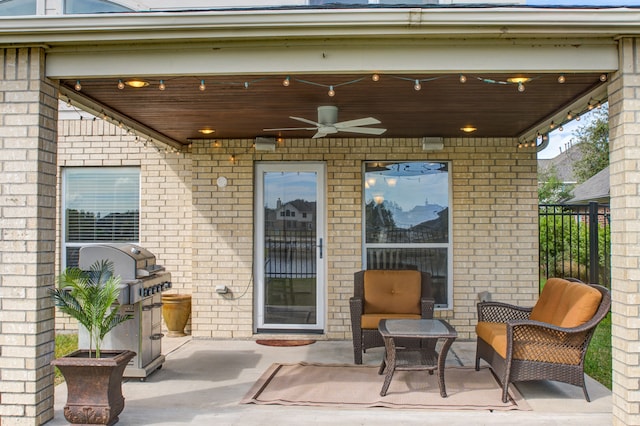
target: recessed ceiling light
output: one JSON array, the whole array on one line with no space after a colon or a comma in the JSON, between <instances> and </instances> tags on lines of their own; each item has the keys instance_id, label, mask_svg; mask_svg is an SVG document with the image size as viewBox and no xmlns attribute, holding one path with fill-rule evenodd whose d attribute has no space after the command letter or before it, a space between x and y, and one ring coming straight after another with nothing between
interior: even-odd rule
<instances>
[{"instance_id":1,"label":"recessed ceiling light","mask_svg":"<svg viewBox=\"0 0 640 426\"><path fill-rule=\"evenodd\" d=\"M517 84L530 82L531 80L531 78L525 77L512 77L507 79L508 82Z\"/></svg>"},{"instance_id":2,"label":"recessed ceiling light","mask_svg":"<svg viewBox=\"0 0 640 426\"><path fill-rule=\"evenodd\" d=\"M216 131L213 129L205 128L203 129L199 129L198 132L208 135L213 133Z\"/></svg>"},{"instance_id":3,"label":"recessed ceiling light","mask_svg":"<svg viewBox=\"0 0 640 426\"><path fill-rule=\"evenodd\" d=\"M129 80L125 81L126 86L127 85L134 88L140 88L148 86L150 84L146 81L140 80Z\"/></svg>"},{"instance_id":4,"label":"recessed ceiling light","mask_svg":"<svg viewBox=\"0 0 640 426\"><path fill-rule=\"evenodd\" d=\"M466 133L470 133L476 131L477 129L476 127L469 125L468 125L461 128L459 129Z\"/></svg>"}]
</instances>

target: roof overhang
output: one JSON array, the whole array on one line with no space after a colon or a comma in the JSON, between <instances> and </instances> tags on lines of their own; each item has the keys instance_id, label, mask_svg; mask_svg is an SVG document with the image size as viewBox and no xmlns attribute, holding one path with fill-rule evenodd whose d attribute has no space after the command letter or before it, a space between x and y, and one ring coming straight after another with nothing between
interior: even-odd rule
<instances>
[{"instance_id":1,"label":"roof overhang","mask_svg":"<svg viewBox=\"0 0 640 426\"><path fill-rule=\"evenodd\" d=\"M618 38L640 35L640 10L625 8L601 9L557 9L508 7L482 8L460 8L299 9L211 11L164 13L135 13L83 16L39 17L0 20L0 46L44 46L47 54L47 76L62 81L64 94L77 105L100 112L147 134L155 132L157 138L172 146L186 144L185 132L166 132L158 127L167 111L158 114L155 123L151 118L136 114L135 107L155 108L162 98L138 97L135 93L112 90L118 79L134 76L152 79L173 79L187 88L185 79L207 78L231 86L240 83L233 78L257 80L279 79L286 75L301 75L318 81L322 87L333 78L342 81L372 73L427 80L466 73L487 81L517 73L537 76L541 85L545 75L563 73L595 79L593 84L584 83L562 97L554 98L556 88L547 82L534 99L547 104L518 125L518 129L483 136L509 136L526 140L547 129L550 121L561 122L568 110L579 111L594 98L601 100L606 97L606 86L596 80L599 74L618 70ZM292 124L288 118L294 112L312 119L317 105L340 103L341 110L351 115L342 119L385 113L375 111L374 102L364 99L359 105L319 96L310 92L319 88L310 86L298 99L283 99L282 109L266 104L259 111L266 116L269 108L276 114L268 119L269 127L285 127ZM222 115L241 126L247 125L246 115L256 114L256 100L247 97L247 105L233 104L233 108L243 112L244 117L229 119L229 105L211 100L198 107L211 116ZM509 100L496 92L477 89L478 104L451 110L460 115L486 108L489 103L502 106ZM405 118L408 122L425 121L424 135L434 135L426 119L432 112L426 110ZM446 97L446 90L466 90L461 86L440 86L442 92L434 101L461 99L462 95ZM398 89L389 85L384 95L390 100L387 107L403 100L392 97ZM181 98L172 98L173 104L184 102L196 103L199 98L185 93ZM75 79L83 80L83 93L76 93L72 88ZM506 111L492 120L517 120ZM261 128L247 129L243 136L258 135ZM452 136L451 132L440 131L440 136ZM270 96L282 96L273 90ZM340 93L350 93L343 86Z\"/></svg>"}]
</instances>

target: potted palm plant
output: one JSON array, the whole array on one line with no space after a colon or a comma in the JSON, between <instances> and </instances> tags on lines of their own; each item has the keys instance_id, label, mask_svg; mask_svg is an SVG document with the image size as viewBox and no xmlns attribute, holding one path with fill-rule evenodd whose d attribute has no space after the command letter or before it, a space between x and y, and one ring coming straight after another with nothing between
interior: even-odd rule
<instances>
[{"instance_id":1,"label":"potted palm plant","mask_svg":"<svg viewBox=\"0 0 640 426\"><path fill-rule=\"evenodd\" d=\"M77 350L63 357L54 360L50 363L57 367L65 378L68 391L67 402L64 408L65 419L73 424L115 424L124 407L124 400L121 387L124 370L136 353L129 350L101 350L102 343L108 332L121 323L133 317L121 314L116 303L119 292L120 278L113 275L113 263L106 261L98 261L87 272L76 268L68 268L57 278L57 286L50 290L51 297L60 311L74 318L89 332L90 348Z\"/></svg>"}]
</instances>

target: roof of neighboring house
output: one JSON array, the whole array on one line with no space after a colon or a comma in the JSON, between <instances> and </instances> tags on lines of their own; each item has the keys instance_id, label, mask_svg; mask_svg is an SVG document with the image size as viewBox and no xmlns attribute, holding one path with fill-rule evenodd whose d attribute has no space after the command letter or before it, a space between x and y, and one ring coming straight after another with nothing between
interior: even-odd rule
<instances>
[{"instance_id":1,"label":"roof of neighboring house","mask_svg":"<svg viewBox=\"0 0 640 426\"><path fill-rule=\"evenodd\" d=\"M564 203L568 204L575 204L593 202L608 204L610 200L610 190L609 167L607 167L573 189L572 194L573 197Z\"/></svg>"},{"instance_id":2,"label":"roof of neighboring house","mask_svg":"<svg viewBox=\"0 0 640 426\"><path fill-rule=\"evenodd\" d=\"M573 163L580 160L582 157L582 153L579 147L579 144L575 144L559 154L559 155L551 159L542 159L538 160L538 172L542 173L554 166L556 170L558 179L564 183L575 183L576 179L573 174Z\"/></svg>"}]
</instances>

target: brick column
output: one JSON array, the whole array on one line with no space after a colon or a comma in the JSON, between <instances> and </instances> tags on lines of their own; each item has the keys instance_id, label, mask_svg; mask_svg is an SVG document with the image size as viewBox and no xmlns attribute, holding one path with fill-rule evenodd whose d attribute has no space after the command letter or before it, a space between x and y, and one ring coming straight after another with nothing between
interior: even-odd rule
<instances>
[{"instance_id":1,"label":"brick column","mask_svg":"<svg viewBox=\"0 0 640 426\"><path fill-rule=\"evenodd\" d=\"M613 77L609 87L610 159L610 180L612 223L611 227L612 287L613 408L614 425L640 425L640 337L640 168L640 98L640 64L637 59L640 55L640 38L627 38L620 41L620 69Z\"/></svg>"},{"instance_id":2,"label":"brick column","mask_svg":"<svg viewBox=\"0 0 640 426\"><path fill-rule=\"evenodd\" d=\"M39 48L20 48L16 49L0 49L0 417L2 426L41 424L53 418L53 369L49 365L54 349L54 311L46 289L54 283L56 192L57 87L44 77L44 51Z\"/></svg>"}]
</instances>

